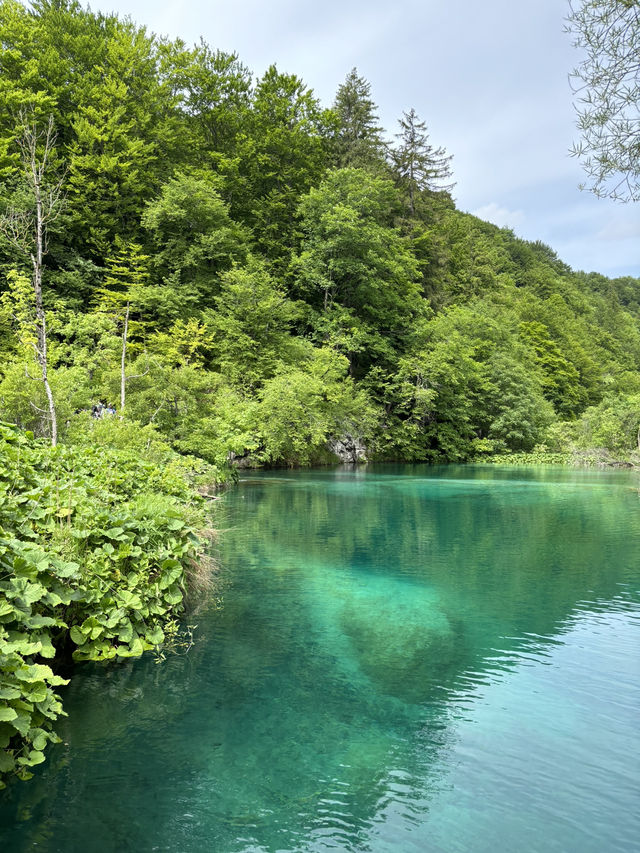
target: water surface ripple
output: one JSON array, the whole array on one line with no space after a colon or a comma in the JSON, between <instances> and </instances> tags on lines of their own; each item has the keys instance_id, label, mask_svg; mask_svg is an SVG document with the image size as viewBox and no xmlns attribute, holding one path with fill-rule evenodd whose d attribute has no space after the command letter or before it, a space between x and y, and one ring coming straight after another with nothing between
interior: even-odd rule
<instances>
[{"instance_id":1,"label":"water surface ripple","mask_svg":"<svg viewBox=\"0 0 640 853\"><path fill-rule=\"evenodd\" d=\"M13 785L0 802L0 849L5 853L34 850L67 853L138 851L270 853L289 851L472 853L625 853L638 848L640 773L637 757L640 702L640 484L633 473L478 467L376 467L251 475L223 499L222 609L206 601L195 617L197 643L187 656L81 668L63 697L70 717L59 726L63 740L30 783Z\"/></svg>"}]
</instances>

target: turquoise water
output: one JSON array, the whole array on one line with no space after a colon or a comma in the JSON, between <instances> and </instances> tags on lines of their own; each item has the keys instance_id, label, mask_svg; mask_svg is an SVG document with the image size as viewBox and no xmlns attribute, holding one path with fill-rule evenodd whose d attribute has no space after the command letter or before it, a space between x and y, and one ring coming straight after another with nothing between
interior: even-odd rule
<instances>
[{"instance_id":1,"label":"turquoise water","mask_svg":"<svg viewBox=\"0 0 640 853\"><path fill-rule=\"evenodd\" d=\"M63 739L30 783L13 786L0 804L0 850L11 851L217 851L360 851L614 853L638 849L640 776L638 749L640 698L640 501L637 475L546 468L530 469L402 466L261 474L245 480L222 500L221 602L204 602L194 618L196 643L189 653L158 664L149 658L110 667L82 666L63 698L70 716L59 727Z\"/></svg>"}]
</instances>

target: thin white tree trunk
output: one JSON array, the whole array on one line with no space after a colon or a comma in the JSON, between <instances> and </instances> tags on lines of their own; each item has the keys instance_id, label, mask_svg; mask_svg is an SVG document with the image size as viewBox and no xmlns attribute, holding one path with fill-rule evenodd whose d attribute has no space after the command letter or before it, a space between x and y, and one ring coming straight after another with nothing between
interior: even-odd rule
<instances>
[{"instance_id":1,"label":"thin white tree trunk","mask_svg":"<svg viewBox=\"0 0 640 853\"><path fill-rule=\"evenodd\" d=\"M54 398L48 378L47 340L46 321L42 297L42 262L44 251L44 224L41 191L42 168L39 169L36 160L36 138L30 151L31 159L31 174L36 204L36 238L35 253L31 255L33 270L33 281L35 304L37 346L36 347L36 358L40 367L42 379L47 397L51 427L51 443L54 448L57 444L57 416Z\"/></svg>"},{"instance_id":2,"label":"thin white tree trunk","mask_svg":"<svg viewBox=\"0 0 640 853\"><path fill-rule=\"evenodd\" d=\"M120 405L120 414L124 414L125 404L125 399L126 377L125 372L126 352L128 332L128 326L130 310L130 303L127 301L125 318L124 322L123 339L121 361L121 382Z\"/></svg>"}]
</instances>

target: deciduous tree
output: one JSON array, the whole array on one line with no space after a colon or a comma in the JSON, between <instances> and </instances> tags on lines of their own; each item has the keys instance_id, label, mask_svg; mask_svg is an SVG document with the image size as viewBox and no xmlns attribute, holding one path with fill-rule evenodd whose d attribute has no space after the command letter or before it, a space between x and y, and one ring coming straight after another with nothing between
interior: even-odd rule
<instances>
[{"instance_id":1,"label":"deciduous tree","mask_svg":"<svg viewBox=\"0 0 640 853\"><path fill-rule=\"evenodd\" d=\"M32 271L32 311L34 334L30 341L40 372L40 377L47 395L52 447L57 445L57 419L55 403L49 380L48 346L46 318L43 302L43 260L48 248L47 240L49 226L59 214L62 206L62 178L51 173L51 164L54 151L55 137L52 117L44 127L22 115L23 130L19 140L26 196L24 208L13 207L0 217L0 229L13 247L30 262Z\"/></svg>"},{"instance_id":2,"label":"deciduous tree","mask_svg":"<svg viewBox=\"0 0 640 853\"><path fill-rule=\"evenodd\" d=\"M141 245L119 241L116 244L116 252L107 259L107 273L104 285L100 292L100 305L101 309L113 314L122 329L120 392L120 412L124 413L126 398L126 383L130 377L126 377L126 364L132 306L135 313L139 312L142 301L142 293L149 278L149 257L143 254Z\"/></svg>"},{"instance_id":3,"label":"deciduous tree","mask_svg":"<svg viewBox=\"0 0 640 853\"><path fill-rule=\"evenodd\" d=\"M574 37L574 44L584 52L584 58L572 73L581 140L574 147L572 153L579 158L588 178L585 187L598 196L624 201L640 199L640 2L636 0L577 0L569 4L568 29Z\"/></svg>"}]
</instances>

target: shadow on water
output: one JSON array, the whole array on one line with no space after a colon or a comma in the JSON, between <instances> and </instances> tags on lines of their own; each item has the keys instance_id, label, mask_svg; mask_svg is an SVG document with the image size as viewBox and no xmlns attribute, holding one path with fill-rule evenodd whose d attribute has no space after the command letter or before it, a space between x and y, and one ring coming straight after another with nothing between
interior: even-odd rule
<instances>
[{"instance_id":1,"label":"shadow on water","mask_svg":"<svg viewBox=\"0 0 640 853\"><path fill-rule=\"evenodd\" d=\"M548 666L583 614L637 613L640 504L633 475L551 470L401 466L302 472L273 472L249 478L224 499L228 529L223 539L224 607L199 613L196 645L186 657L174 657L159 665L149 658L109 668L85 666L65 693L69 717L59 728L64 740L30 784L11 787L0 810L2 851L169 851L395 850L450 850L460 814L447 799L454 767L464 760L464 723L508 675L524 666ZM519 756L510 756L503 773L527 772L526 744ZM484 786L494 769L470 767L468 787ZM448 826L449 842L427 832L431 821ZM589 834L597 851L598 832L587 828Z\"/></svg>"}]
</instances>

